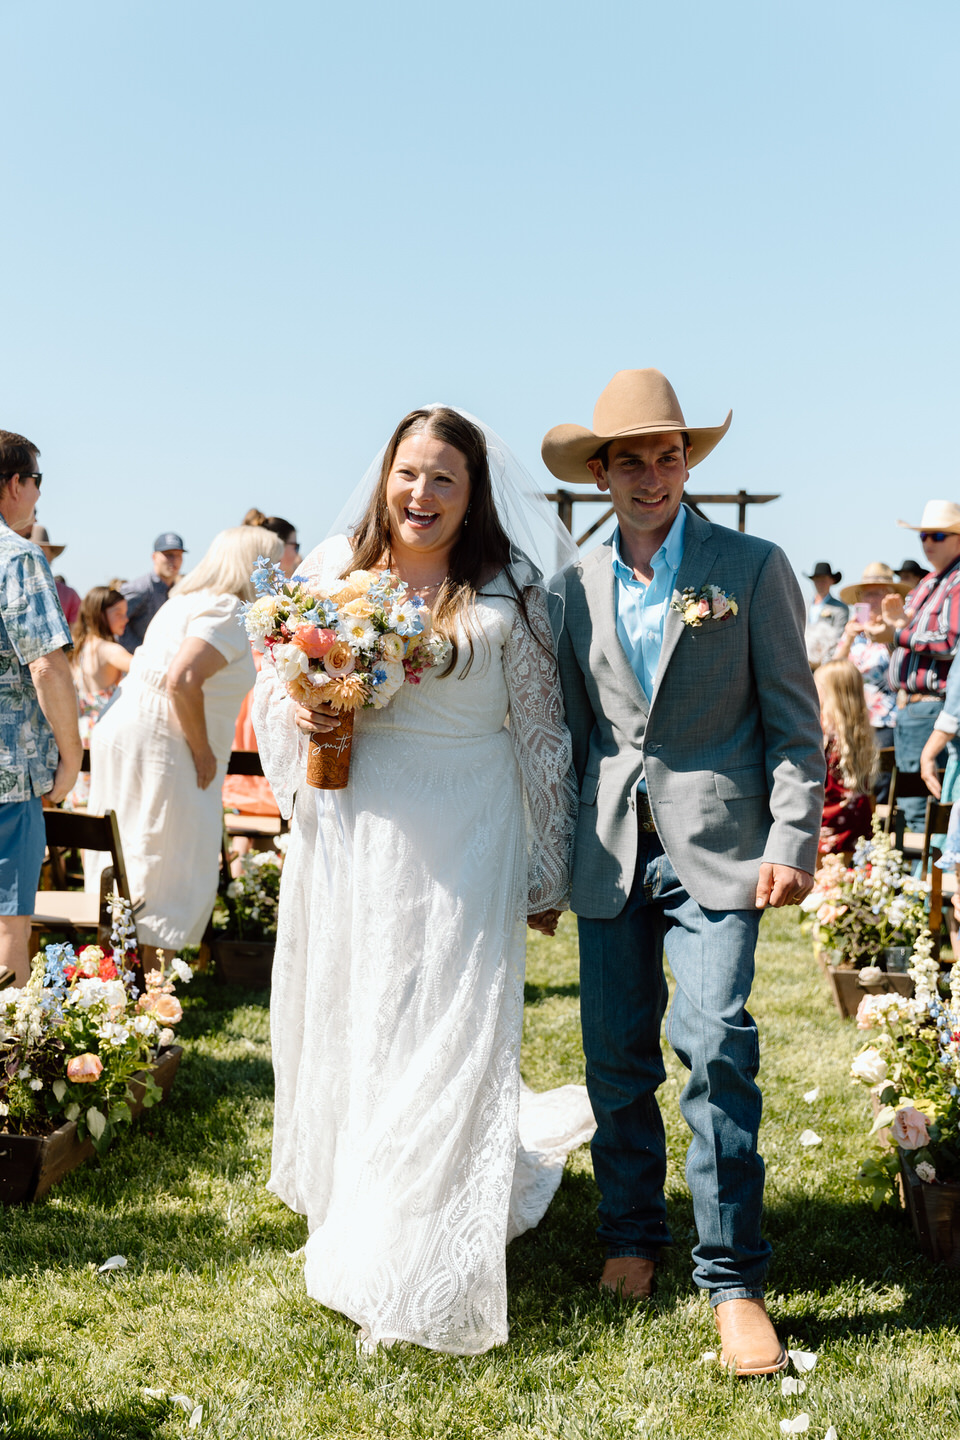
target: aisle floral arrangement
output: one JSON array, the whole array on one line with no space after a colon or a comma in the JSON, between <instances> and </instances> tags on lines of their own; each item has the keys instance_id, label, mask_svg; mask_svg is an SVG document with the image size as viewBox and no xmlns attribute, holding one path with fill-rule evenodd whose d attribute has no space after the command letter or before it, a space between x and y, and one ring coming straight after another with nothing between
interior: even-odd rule
<instances>
[{"instance_id":1,"label":"aisle floral arrangement","mask_svg":"<svg viewBox=\"0 0 960 1440\"><path fill-rule=\"evenodd\" d=\"M159 951L159 967L145 977L146 989L140 994L133 975L137 960L129 905L115 894L112 898L113 927L110 947L85 946L77 953L70 944L51 944L36 955L26 987L0 991L0 1123L7 1134L48 1134L66 1121L76 1121L79 1138L90 1136L99 1152L105 1150L114 1138L117 1125L131 1120L131 1078L146 1071L144 1105L151 1105L161 1094L148 1073L159 1052L175 1042L174 1026L182 1017L182 1008L174 993L176 981L188 982L193 976L190 967L178 957L167 961Z\"/></svg>"},{"instance_id":2,"label":"aisle floral arrangement","mask_svg":"<svg viewBox=\"0 0 960 1440\"><path fill-rule=\"evenodd\" d=\"M825 856L814 887L800 907L810 918L804 924L832 966L852 965L858 968L874 965L881 951L893 947L912 947L926 924L928 883L913 877L901 851L895 847L890 836L883 833L881 820L874 818L872 838L858 842L851 867L845 867L839 857Z\"/></svg>"},{"instance_id":3,"label":"aisle floral arrangement","mask_svg":"<svg viewBox=\"0 0 960 1440\"><path fill-rule=\"evenodd\" d=\"M948 993L941 993L940 967L933 955L934 941L926 930L917 940L909 972L915 987L914 997L891 994L865 996L860 1004L856 1024L870 1036L851 1065L854 1080L867 1086L875 1098L875 1118L870 1132L883 1147L879 1156L863 1162L858 1178L871 1192L871 1202L876 1209L891 1192L898 1169L897 1153L889 1147L894 1141L906 1163L926 1185L960 1181L960 963L949 971Z\"/></svg>"},{"instance_id":4,"label":"aisle floral arrangement","mask_svg":"<svg viewBox=\"0 0 960 1440\"><path fill-rule=\"evenodd\" d=\"M266 942L276 939L281 874L283 861L290 837L286 832L273 838L276 851L249 852L239 858L240 873L230 881L223 896L218 896L213 918L214 931L221 937L251 942Z\"/></svg>"},{"instance_id":5,"label":"aisle floral arrangement","mask_svg":"<svg viewBox=\"0 0 960 1440\"><path fill-rule=\"evenodd\" d=\"M294 700L311 707L326 702L338 711L350 712L362 707L383 708L405 682L417 684L424 670L446 663L450 654L450 642L432 630L431 613L418 596L409 594L407 585L389 572L355 571L329 591L301 579L288 580L278 566L261 556L252 577L258 598L244 609L246 630L255 648L268 654Z\"/></svg>"}]
</instances>

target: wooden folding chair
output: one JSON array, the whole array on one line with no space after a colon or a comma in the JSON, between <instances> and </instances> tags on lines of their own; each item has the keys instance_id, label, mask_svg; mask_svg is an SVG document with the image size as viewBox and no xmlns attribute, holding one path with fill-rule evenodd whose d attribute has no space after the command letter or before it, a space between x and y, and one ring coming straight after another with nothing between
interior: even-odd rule
<instances>
[{"instance_id":1,"label":"wooden folding chair","mask_svg":"<svg viewBox=\"0 0 960 1440\"><path fill-rule=\"evenodd\" d=\"M888 800L888 810L884 824L884 834L893 834L896 847L908 855L920 858L923 850L923 832L907 831L905 818L898 804L904 799L930 799L930 793L919 772L903 772L893 765Z\"/></svg>"},{"instance_id":2,"label":"wooden folding chair","mask_svg":"<svg viewBox=\"0 0 960 1440\"><path fill-rule=\"evenodd\" d=\"M96 931L98 943L108 944L112 926L107 897L114 889L135 908L130 892L115 813L109 810L102 816L45 808L44 815L47 844L51 857L70 849L99 851L109 853L110 863L101 874L100 895L91 895L82 890L39 890L36 895L34 913L31 918L31 940L35 942L43 931L66 930L76 933L87 930Z\"/></svg>"},{"instance_id":3,"label":"wooden folding chair","mask_svg":"<svg viewBox=\"0 0 960 1440\"><path fill-rule=\"evenodd\" d=\"M933 836L944 834L949 826L952 805L939 803L931 796L927 803L923 852L921 862L921 878L925 879L929 876L931 885L930 896L929 930L934 937L939 955L939 941L943 918L944 873L937 864L942 852L933 842Z\"/></svg>"}]
</instances>

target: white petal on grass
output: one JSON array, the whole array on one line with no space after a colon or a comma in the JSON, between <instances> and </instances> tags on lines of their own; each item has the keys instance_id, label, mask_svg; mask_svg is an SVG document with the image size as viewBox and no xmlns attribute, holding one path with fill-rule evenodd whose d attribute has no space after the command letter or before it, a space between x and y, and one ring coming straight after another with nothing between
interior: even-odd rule
<instances>
[{"instance_id":1,"label":"white petal on grass","mask_svg":"<svg viewBox=\"0 0 960 1440\"><path fill-rule=\"evenodd\" d=\"M191 1398L184 1394L171 1394L169 1398L172 1403L180 1405L187 1413L188 1415L192 1414L195 1408L194 1402Z\"/></svg>"},{"instance_id":2,"label":"white petal on grass","mask_svg":"<svg viewBox=\"0 0 960 1440\"><path fill-rule=\"evenodd\" d=\"M838 1440L838 1433L835 1427L831 1425L825 1433L824 1440Z\"/></svg>"},{"instance_id":3,"label":"white petal on grass","mask_svg":"<svg viewBox=\"0 0 960 1440\"><path fill-rule=\"evenodd\" d=\"M702 1353L701 1359L701 1363L707 1363L714 1362L718 1359L717 1351L709 1350Z\"/></svg>"},{"instance_id":4,"label":"white petal on grass","mask_svg":"<svg viewBox=\"0 0 960 1440\"><path fill-rule=\"evenodd\" d=\"M797 1395L803 1393L806 1388L806 1382L800 1379L793 1377L783 1377L781 1380L781 1392L783 1396Z\"/></svg>"},{"instance_id":5,"label":"white petal on grass","mask_svg":"<svg viewBox=\"0 0 960 1440\"><path fill-rule=\"evenodd\" d=\"M820 1097L820 1086L816 1086L804 1093L802 1098L806 1103L811 1104L817 1101Z\"/></svg>"},{"instance_id":6,"label":"white petal on grass","mask_svg":"<svg viewBox=\"0 0 960 1440\"><path fill-rule=\"evenodd\" d=\"M203 1414L203 1405L198 1405L193 1411L190 1416L188 1428L193 1429L197 1428L201 1423Z\"/></svg>"},{"instance_id":7,"label":"white petal on grass","mask_svg":"<svg viewBox=\"0 0 960 1440\"><path fill-rule=\"evenodd\" d=\"M812 1371L816 1367L818 1356L816 1352L807 1352L800 1350L789 1350L788 1355L796 1370L802 1374Z\"/></svg>"},{"instance_id":8,"label":"white petal on grass","mask_svg":"<svg viewBox=\"0 0 960 1440\"><path fill-rule=\"evenodd\" d=\"M804 1433L808 1430L810 1422L810 1415L806 1412L801 1412L792 1419L784 1419L779 1422L779 1427L781 1432L786 1435Z\"/></svg>"},{"instance_id":9,"label":"white petal on grass","mask_svg":"<svg viewBox=\"0 0 960 1440\"><path fill-rule=\"evenodd\" d=\"M807 1148L813 1147L822 1144L821 1138L811 1129L805 1129L801 1134L799 1138L800 1145Z\"/></svg>"},{"instance_id":10,"label":"white petal on grass","mask_svg":"<svg viewBox=\"0 0 960 1440\"><path fill-rule=\"evenodd\" d=\"M110 1257L102 1264L98 1268L98 1273L102 1273L108 1271L125 1267L128 1263L126 1257L122 1255L115 1255Z\"/></svg>"},{"instance_id":11,"label":"white petal on grass","mask_svg":"<svg viewBox=\"0 0 960 1440\"><path fill-rule=\"evenodd\" d=\"M161 1400L166 1397L166 1392L163 1390L144 1387L144 1394L148 1397L154 1399Z\"/></svg>"}]
</instances>

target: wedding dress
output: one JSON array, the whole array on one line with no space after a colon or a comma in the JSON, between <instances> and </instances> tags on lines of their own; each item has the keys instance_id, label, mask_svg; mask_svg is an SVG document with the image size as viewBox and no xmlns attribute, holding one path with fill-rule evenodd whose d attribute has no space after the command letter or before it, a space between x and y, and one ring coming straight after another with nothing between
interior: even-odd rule
<instances>
[{"instance_id":1,"label":"wedding dress","mask_svg":"<svg viewBox=\"0 0 960 1440\"><path fill-rule=\"evenodd\" d=\"M349 785L340 793L307 788L293 706L268 663L259 677L253 712L265 771L285 814L296 792L294 824L283 875L270 1012L277 1098L270 1189L309 1220L304 1273L310 1296L356 1320L369 1347L401 1339L455 1354L476 1354L507 1340L505 1249L508 1240L539 1221L555 1192L568 1150L589 1139L595 1127L584 1088L570 1085L544 1095L519 1094L526 916L562 903L566 894L576 799L554 661L526 627L502 574L479 595L471 622L475 656L463 642L454 675L425 672L419 684L405 683L384 709L357 711ZM334 589L351 553L344 536L315 551L311 572ZM531 621L550 644L543 591L525 590Z\"/></svg>"}]
</instances>

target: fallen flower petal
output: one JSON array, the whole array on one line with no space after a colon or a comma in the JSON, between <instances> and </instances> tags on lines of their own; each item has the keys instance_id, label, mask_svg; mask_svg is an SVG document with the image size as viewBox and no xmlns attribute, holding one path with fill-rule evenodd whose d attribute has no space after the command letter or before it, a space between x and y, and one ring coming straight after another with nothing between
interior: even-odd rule
<instances>
[{"instance_id":1,"label":"fallen flower petal","mask_svg":"<svg viewBox=\"0 0 960 1440\"><path fill-rule=\"evenodd\" d=\"M188 1428L193 1429L197 1428L202 1421L203 1409L203 1405L198 1405L193 1411L190 1416Z\"/></svg>"},{"instance_id":2,"label":"fallen flower petal","mask_svg":"<svg viewBox=\"0 0 960 1440\"><path fill-rule=\"evenodd\" d=\"M792 1419L787 1419L779 1421L779 1428L784 1435L805 1433L808 1430L810 1422L810 1415L806 1412L800 1412L797 1416Z\"/></svg>"},{"instance_id":3,"label":"fallen flower petal","mask_svg":"<svg viewBox=\"0 0 960 1440\"><path fill-rule=\"evenodd\" d=\"M806 1388L806 1382L794 1377L783 1377L781 1380L781 1392L783 1396L797 1395L803 1393Z\"/></svg>"},{"instance_id":4,"label":"fallen flower petal","mask_svg":"<svg viewBox=\"0 0 960 1440\"><path fill-rule=\"evenodd\" d=\"M801 1134L799 1138L800 1145L804 1147L812 1147L820 1145L822 1142L821 1138L811 1129L805 1129Z\"/></svg>"},{"instance_id":5,"label":"fallen flower petal","mask_svg":"<svg viewBox=\"0 0 960 1440\"><path fill-rule=\"evenodd\" d=\"M816 1352L807 1352L800 1350L789 1350L788 1355L796 1370L801 1374L810 1372L814 1369L817 1363L818 1356Z\"/></svg>"},{"instance_id":6,"label":"fallen flower petal","mask_svg":"<svg viewBox=\"0 0 960 1440\"><path fill-rule=\"evenodd\" d=\"M715 1362L718 1357L717 1352L713 1350L709 1350L702 1353L701 1359L701 1363L706 1363Z\"/></svg>"},{"instance_id":7,"label":"fallen flower petal","mask_svg":"<svg viewBox=\"0 0 960 1440\"><path fill-rule=\"evenodd\" d=\"M143 1392L147 1397L160 1400L166 1398L166 1392L162 1390L145 1387Z\"/></svg>"},{"instance_id":8,"label":"fallen flower petal","mask_svg":"<svg viewBox=\"0 0 960 1440\"><path fill-rule=\"evenodd\" d=\"M838 1440L838 1433L835 1427L831 1425L825 1433L824 1440Z\"/></svg>"},{"instance_id":9,"label":"fallen flower petal","mask_svg":"<svg viewBox=\"0 0 960 1440\"><path fill-rule=\"evenodd\" d=\"M806 1103L811 1104L818 1100L820 1096L820 1086L816 1086L804 1093L802 1098Z\"/></svg>"},{"instance_id":10,"label":"fallen flower petal","mask_svg":"<svg viewBox=\"0 0 960 1440\"><path fill-rule=\"evenodd\" d=\"M179 1405L186 1411L188 1415L192 1414L195 1408L193 1400L184 1394L171 1394L169 1398L171 1402Z\"/></svg>"},{"instance_id":11,"label":"fallen flower petal","mask_svg":"<svg viewBox=\"0 0 960 1440\"><path fill-rule=\"evenodd\" d=\"M110 1257L102 1264L97 1268L99 1273L125 1267L128 1263L126 1257L122 1255L115 1255Z\"/></svg>"}]
</instances>

